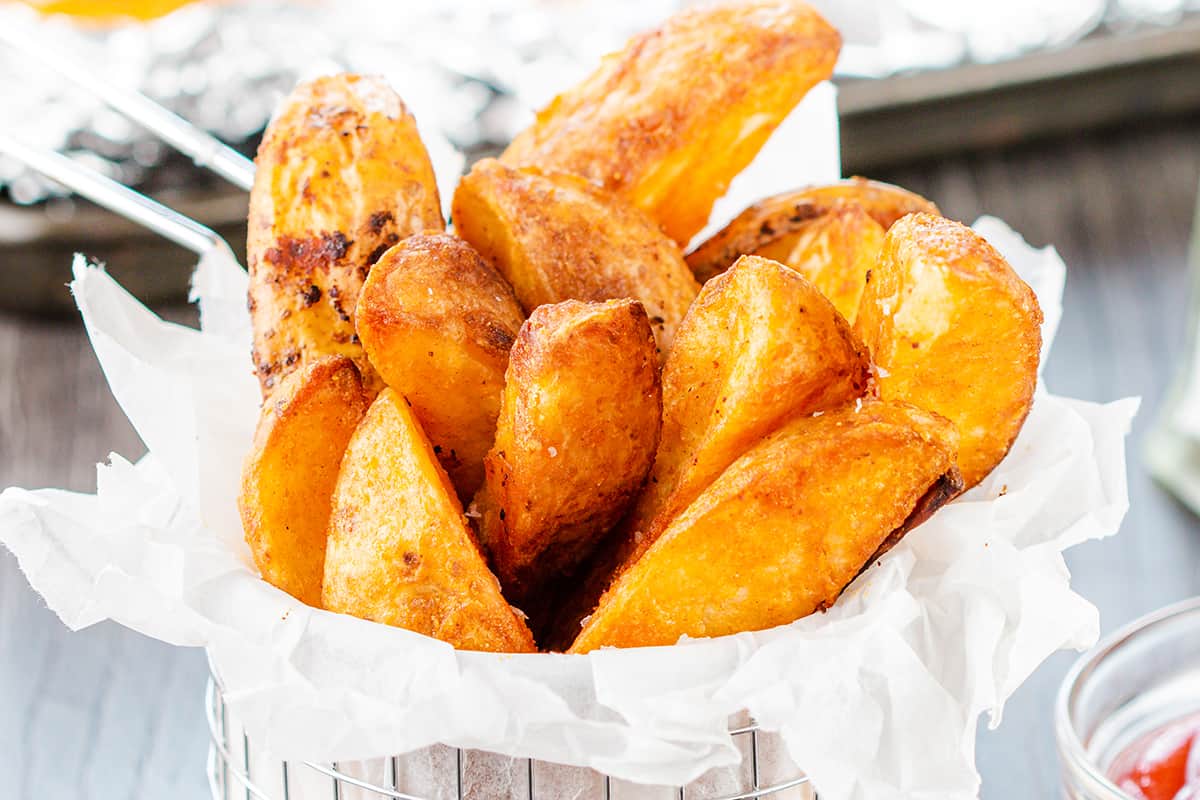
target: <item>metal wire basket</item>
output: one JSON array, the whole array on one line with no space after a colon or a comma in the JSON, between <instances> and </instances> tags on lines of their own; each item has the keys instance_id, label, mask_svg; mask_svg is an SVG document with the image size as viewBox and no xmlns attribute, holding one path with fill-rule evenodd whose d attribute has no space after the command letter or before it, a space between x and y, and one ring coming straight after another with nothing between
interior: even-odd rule
<instances>
[{"instance_id":1,"label":"metal wire basket","mask_svg":"<svg viewBox=\"0 0 1200 800\"><path fill-rule=\"evenodd\" d=\"M742 763L734 767L715 769L684 787L648 786L622 781L588 769L439 745L402 756L367 761L326 763L283 761L255 751L250 738L227 708L218 681L210 676L206 696L206 714L211 737L207 770L213 800L308 800L312 798L344 800L546 800L568 797L578 800L744 800L769 797L773 800L817 800L808 778L791 761L779 736L760 730L751 720L729 730L743 755Z\"/></svg>"}]
</instances>

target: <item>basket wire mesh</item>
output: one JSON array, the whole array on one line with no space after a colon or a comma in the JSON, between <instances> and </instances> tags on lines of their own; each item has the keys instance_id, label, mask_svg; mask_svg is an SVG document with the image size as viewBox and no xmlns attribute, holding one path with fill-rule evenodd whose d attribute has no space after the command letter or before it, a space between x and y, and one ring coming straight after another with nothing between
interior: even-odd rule
<instances>
[{"instance_id":1,"label":"basket wire mesh","mask_svg":"<svg viewBox=\"0 0 1200 800\"><path fill-rule=\"evenodd\" d=\"M444 747L447 768L452 756L456 779L441 782L436 792L410 793L403 784L400 756L382 759L382 781L356 774L340 763L290 762L253 757L250 737L231 719L218 683L211 676L206 691L206 713L211 739L206 770L213 800L306 800L319 797L340 800L489 800L499 796L509 800L549 800L560 796L536 778L537 767L550 768L557 766L529 759L503 759L507 768L524 778L500 794L468 784L466 762L479 752ZM781 742L752 723L729 730L745 756L741 772L744 785L731 793L706 791L702 780L684 787L643 787L586 770L595 778L594 791L575 797L602 800L623 800L627 797L679 800L752 800L769 797L775 800L817 800L808 778L788 760L782 776L777 765L770 775L764 775L763 748L783 750ZM264 775L264 766L277 772L274 776Z\"/></svg>"}]
</instances>

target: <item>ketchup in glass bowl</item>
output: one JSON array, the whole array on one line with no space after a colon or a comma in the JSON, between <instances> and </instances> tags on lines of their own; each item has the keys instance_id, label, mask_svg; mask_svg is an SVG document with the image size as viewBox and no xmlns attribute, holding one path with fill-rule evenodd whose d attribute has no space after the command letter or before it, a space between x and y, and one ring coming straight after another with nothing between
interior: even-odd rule
<instances>
[{"instance_id":1,"label":"ketchup in glass bowl","mask_svg":"<svg viewBox=\"0 0 1200 800\"><path fill-rule=\"evenodd\" d=\"M1074 800L1200 800L1200 597L1155 612L1112 635L1078 660L1063 683L1055 710L1055 732L1062 769L1064 797Z\"/></svg>"},{"instance_id":2,"label":"ketchup in glass bowl","mask_svg":"<svg viewBox=\"0 0 1200 800\"><path fill-rule=\"evenodd\" d=\"M1106 771L1110 780L1136 800L1200 800L1200 727L1200 712L1180 719L1145 734L1117 755Z\"/></svg>"}]
</instances>

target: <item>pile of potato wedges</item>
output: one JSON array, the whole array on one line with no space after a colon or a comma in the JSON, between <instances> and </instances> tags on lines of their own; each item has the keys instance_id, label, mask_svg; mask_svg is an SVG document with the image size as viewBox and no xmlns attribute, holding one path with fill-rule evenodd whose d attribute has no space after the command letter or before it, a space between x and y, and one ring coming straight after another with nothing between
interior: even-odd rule
<instances>
[{"instance_id":1,"label":"pile of potato wedges","mask_svg":"<svg viewBox=\"0 0 1200 800\"><path fill-rule=\"evenodd\" d=\"M457 186L448 230L428 155L402 100L381 79L344 73L298 86L270 125L259 151L250 208L248 256L254 363L265 398L253 448L245 463L240 504L247 542L264 579L311 606L417 631L464 649L515 652L660 645L781 625L829 607L854 578L941 506L983 479L1007 453L1031 407L1038 369L1041 313L1033 293L989 243L912 192L859 178L765 198L686 254L717 200L808 90L831 75L841 38L814 10L797 0L753 0L686 11L604 59L593 75L553 100L498 158L479 160Z\"/></svg>"}]
</instances>

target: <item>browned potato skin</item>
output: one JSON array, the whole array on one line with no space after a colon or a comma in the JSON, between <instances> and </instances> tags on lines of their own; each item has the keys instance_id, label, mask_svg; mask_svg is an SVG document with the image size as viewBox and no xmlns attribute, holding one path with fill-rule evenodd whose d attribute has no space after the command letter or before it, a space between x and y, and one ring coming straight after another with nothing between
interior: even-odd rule
<instances>
[{"instance_id":1,"label":"browned potato skin","mask_svg":"<svg viewBox=\"0 0 1200 800\"><path fill-rule=\"evenodd\" d=\"M875 552L862 571L880 558L901 541L906 534L932 517L934 513L957 497L965 489L961 473L957 466L953 466L934 483L918 502L904 523L898 528L891 532Z\"/></svg>"},{"instance_id":2,"label":"browned potato skin","mask_svg":"<svg viewBox=\"0 0 1200 800\"><path fill-rule=\"evenodd\" d=\"M252 449L244 465L239 505L246 540L263 579L309 605L320 608L326 544L332 497L343 453L367 406L358 372L350 358L330 355L286 376L262 410Z\"/></svg>"},{"instance_id":3,"label":"browned potato skin","mask_svg":"<svg viewBox=\"0 0 1200 800\"><path fill-rule=\"evenodd\" d=\"M1031 407L1040 355L1042 314L1034 294L993 247L964 225L929 214L915 214L898 221L886 235L879 260L864 294L855 326L879 367L878 388L882 398L904 400L944 416L957 425L961 439L959 466L967 489L981 481L1008 451Z\"/></svg>"},{"instance_id":4,"label":"browned potato skin","mask_svg":"<svg viewBox=\"0 0 1200 800\"><path fill-rule=\"evenodd\" d=\"M939 214L938 209L931 201L900 187L859 177L855 177L829 185L809 187L764 199L746 209L721 230L688 254L687 264L702 283L723 272L742 255L756 253L777 258L781 255L769 249L772 244L802 230L813 220L841 205L854 204L859 206L885 230L906 214L920 212Z\"/></svg>"},{"instance_id":5,"label":"browned potato skin","mask_svg":"<svg viewBox=\"0 0 1200 800\"><path fill-rule=\"evenodd\" d=\"M510 165L534 165L578 174L623 196L655 219L672 239L684 246L706 223L714 201L724 194L732 178L748 165L777 126L812 87L830 76L841 46L840 35L807 4L793 0L754 0L685 11L671 18L658 29L633 37L622 51L606 57L591 77L556 98L506 150L501 159Z\"/></svg>"},{"instance_id":6,"label":"browned potato skin","mask_svg":"<svg viewBox=\"0 0 1200 800\"><path fill-rule=\"evenodd\" d=\"M372 404L346 450L334 495L324 577L323 600L326 609L434 636L460 649L505 652L532 652L536 648L526 624L506 602L467 525L451 485L405 398L391 389L384 389Z\"/></svg>"},{"instance_id":7,"label":"browned potato skin","mask_svg":"<svg viewBox=\"0 0 1200 800\"><path fill-rule=\"evenodd\" d=\"M658 359L648 318L641 304L627 299L598 303L567 302L537 308L522 328L511 354L496 441L486 460L487 481L477 500L481 537L508 597L521 605L549 579L576 567L627 508L645 480L659 440L662 404Z\"/></svg>"},{"instance_id":8,"label":"browned potato skin","mask_svg":"<svg viewBox=\"0 0 1200 800\"><path fill-rule=\"evenodd\" d=\"M508 354L525 317L508 283L464 241L444 233L432 232L409 237L385 252L374 266L363 287L355 317L356 328L368 358L385 383L406 397L462 500L468 501L483 483L483 459L494 440Z\"/></svg>"},{"instance_id":9,"label":"browned potato skin","mask_svg":"<svg viewBox=\"0 0 1200 800\"><path fill-rule=\"evenodd\" d=\"M853 324L870 271L878 258L885 233L884 228L856 204L838 205L806 224L799 230L759 250L757 255L775 259L794 269L806 278L830 300L838 311L849 323Z\"/></svg>"},{"instance_id":10,"label":"browned potato skin","mask_svg":"<svg viewBox=\"0 0 1200 800\"><path fill-rule=\"evenodd\" d=\"M285 375L326 354L350 356L359 368L370 397L383 385L365 357L354 330L353 317L360 289L373 263L384 250L409 234L444 226L432 167L413 119L394 92L380 78L347 74L322 78L297 86L269 125L258 152L254 185L251 192L247 249L250 279L249 302L254 333L254 362L265 398Z\"/></svg>"},{"instance_id":11,"label":"browned potato skin","mask_svg":"<svg viewBox=\"0 0 1200 800\"><path fill-rule=\"evenodd\" d=\"M674 644L680 636L707 637L779 626L831 606L894 529L901 527L926 494L954 464L954 429L946 420L903 403L868 400L816 417L798 417L733 463L609 589L569 650L581 654L603 646L630 647Z\"/></svg>"},{"instance_id":12,"label":"browned potato skin","mask_svg":"<svg viewBox=\"0 0 1200 800\"><path fill-rule=\"evenodd\" d=\"M871 374L866 350L827 299L792 269L764 258L747 255L729 271L705 285L681 326L663 372L663 425L660 445L648 480L633 509L587 565L581 578L566 585L558 613L546 622L541 641L553 648L567 647L579 629L579 620L591 612L610 582L644 553L678 513L687 507L730 464L791 417L837 407L867 393Z\"/></svg>"},{"instance_id":13,"label":"browned potato skin","mask_svg":"<svg viewBox=\"0 0 1200 800\"><path fill-rule=\"evenodd\" d=\"M629 298L641 301L649 316L662 354L668 350L676 328L699 289L678 248L647 216L610 193L576 176L563 173L545 173L533 168L515 169L492 159L483 159L460 182L453 201L452 216L456 231L507 278L523 307L530 313L538 306L567 300L594 301Z\"/></svg>"},{"instance_id":14,"label":"browned potato skin","mask_svg":"<svg viewBox=\"0 0 1200 800\"><path fill-rule=\"evenodd\" d=\"M663 435L647 485L624 527L631 541L623 549L623 562L635 557L633 550L644 551L675 514L687 507L729 464L790 417L837 407L866 393L871 375L867 352L829 301L811 284L789 267L760 257L746 256L727 272L705 285L682 325L663 371Z\"/></svg>"}]
</instances>

